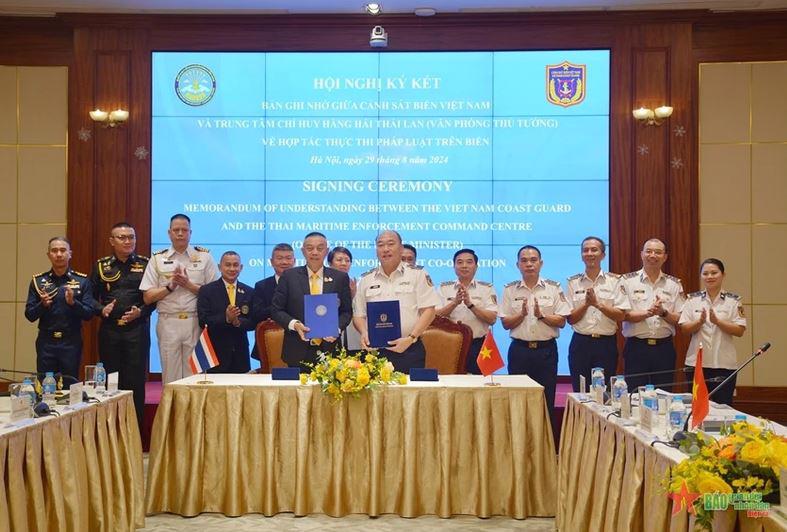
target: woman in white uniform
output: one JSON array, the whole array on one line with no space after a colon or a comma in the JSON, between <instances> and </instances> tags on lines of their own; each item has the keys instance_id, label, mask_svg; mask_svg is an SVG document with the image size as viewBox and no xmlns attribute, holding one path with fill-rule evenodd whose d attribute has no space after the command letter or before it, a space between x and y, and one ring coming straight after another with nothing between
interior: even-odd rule
<instances>
[{"instance_id":1,"label":"woman in white uniform","mask_svg":"<svg viewBox=\"0 0 787 532\"><path fill-rule=\"evenodd\" d=\"M747 328L741 299L738 295L725 291L722 286L725 274L724 265L719 259L709 258L702 262L700 272L701 280L704 290L690 294L682 311L679 322L682 331L692 336L686 356L686 362L688 379L692 381L698 350L701 343L703 350L703 374L706 380L713 378L725 378L732 374L737 365L737 356L732 337L741 337ZM710 398L715 402L731 405L737 378L733 378ZM708 383L709 392L722 381Z\"/></svg>"},{"instance_id":2,"label":"woman in white uniform","mask_svg":"<svg viewBox=\"0 0 787 532\"><path fill-rule=\"evenodd\" d=\"M333 268L349 274L352 264L352 255L348 248L340 246L336 246L327 254L328 265ZM362 349L360 341L360 334L351 322L346 329L342 336L342 343L348 351L357 351ZM355 298L357 283L355 277L350 277L350 285L351 295L353 299Z\"/></svg>"}]
</instances>

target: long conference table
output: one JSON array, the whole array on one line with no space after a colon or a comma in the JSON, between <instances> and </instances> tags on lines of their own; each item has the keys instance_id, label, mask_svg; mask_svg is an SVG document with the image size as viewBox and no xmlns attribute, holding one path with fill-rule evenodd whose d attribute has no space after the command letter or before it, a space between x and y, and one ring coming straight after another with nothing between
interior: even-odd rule
<instances>
[{"instance_id":1,"label":"long conference table","mask_svg":"<svg viewBox=\"0 0 787 532\"><path fill-rule=\"evenodd\" d=\"M618 417L610 416L611 409L592 402L581 402L578 394L569 394L561 430L558 496L557 529L562 532L596 530L630 532L635 531L664 531L683 532L693 530L693 519L685 509L673 514L673 504L661 482L675 465L688 457L680 450L659 444L651 445L655 436L637 425L625 426ZM785 530L784 520L774 514L761 518L750 518L742 511L736 512L731 509L726 512L714 512L713 532L740 530L750 532ZM711 414L734 414L735 412L711 409ZM751 423L760 423L758 419L749 417Z\"/></svg>"},{"instance_id":2,"label":"long conference table","mask_svg":"<svg viewBox=\"0 0 787 532\"><path fill-rule=\"evenodd\" d=\"M406 517L467 514L485 517L499 515L521 518L555 515L557 466L555 448L542 387L526 376L495 376L501 386L484 386L482 376L441 376L439 382L412 382L402 386L384 386L335 403L316 386L272 379L269 375L208 375L213 384L197 384L203 378L200 374L165 385L154 424L149 459L146 508L148 514L164 512L193 516L203 512L216 512L231 516L257 512L268 516L287 511L300 516L319 512L331 516L396 514Z\"/></svg>"},{"instance_id":3,"label":"long conference table","mask_svg":"<svg viewBox=\"0 0 787 532\"><path fill-rule=\"evenodd\" d=\"M61 416L38 418L19 425L8 425L4 418L0 424L0 531L126 531L144 527L143 461L140 436L131 392L120 392L114 396L102 398L100 403L87 405L77 409L57 408Z\"/></svg>"}]
</instances>

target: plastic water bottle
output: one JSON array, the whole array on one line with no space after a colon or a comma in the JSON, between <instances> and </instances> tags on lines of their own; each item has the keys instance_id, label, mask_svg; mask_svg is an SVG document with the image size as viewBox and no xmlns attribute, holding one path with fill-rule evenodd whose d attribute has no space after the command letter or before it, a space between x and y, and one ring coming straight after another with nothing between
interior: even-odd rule
<instances>
[{"instance_id":1,"label":"plastic water bottle","mask_svg":"<svg viewBox=\"0 0 787 532\"><path fill-rule=\"evenodd\" d=\"M591 376L591 388L594 389L603 387L605 383L604 372L603 368L597 367L592 369Z\"/></svg>"},{"instance_id":2,"label":"plastic water bottle","mask_svg":"<svg viewBox=\"0 0 787 532\"><path fill-rule=\"evenodd\" d=\"M681 395L677 395L672 398L669 409L669 426L671 430L671 435L682 430L686 419L686 409Z\"/></svg>"},{"instance_id":3,"label":"plastic water bottle","mask_svg":"<svg viewBox=\"0 0 787 532\"><path fill-rule=\"evenodd\" d=\"M646 387L644 397L642 401L644 407L657 412L658 406L658 400L655 391L655 387L651 384L647 384Z\"/></svg>"},{"instance_id":4,"label":"plastic water bottle","mask_svg":"<svg viewBox=\"0 0 787 532\"><path fill-rule=\"evenodd\" d=\"M105 369L102 362L97 362L95 372L95 389L97 394L106 392L106 381L107 377Z\"/></svg>"},{"instance_id":5,"label":"plastic water bottle","mask_svg":"<svg viewBox=\"0 0 787 532\"><path fill-rule=\"evenodd\" d=\"M628 394L627 384L623 375L617 375L614 386L612 390L612 401L614 406L619 406L624 395Z\"/></svg>"},{"instance_id":6,"label":"plastic water bottle","mask_svg":"<svg viewBox=\"0 0 787 532\"><path fill-rule=\"evenodd\" d=\"M28 396L31 408L36 404L37 395L31 377L25 377L22 385L20 391L20 397Z\"/></svg>"},{"instance_id":7,"label":"plastic water bottle","mask_svg":"<svg viewBox=\"0 0 787 532\"><path fill-rule=\"evenodd\" d=\"M46 372L46 375L43 381L42 386L42 396L43 400L50 408L56 406L56 399L55 395L57 387L53 372Z\"/></svg>"}]
</instances>

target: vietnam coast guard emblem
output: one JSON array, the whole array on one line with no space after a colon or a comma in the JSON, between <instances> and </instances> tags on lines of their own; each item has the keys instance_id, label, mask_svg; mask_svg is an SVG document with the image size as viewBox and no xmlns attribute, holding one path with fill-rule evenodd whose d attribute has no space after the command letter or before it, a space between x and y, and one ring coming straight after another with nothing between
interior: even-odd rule
<instances>
[{"instance_id":1,"label":"vietnam coast guard emblem","mask_svg":"<svg viewBox=\"0 0 787 532\"><path fill-rule=\"evenodd\" d=\"M200 106L210 102L216 91L216 81L214 75L207 67L197 64L193 64L185 67L177 74L175 81L175 91L179 99L186 104L192 106Z\"/></svg>"},{"instance_id":2,"label":"vietnam coast guard emblem","mask_svg":"<svg viewBox=\"0 0 787 532\"><path fill-rule=\"evenodd\" d=\"M546 81L547 99L551 104L567 107L578 104L584 100L586 91L586 65L576 65L566 61L556 65L546 65Z\"/></svg>"}]
</instances>

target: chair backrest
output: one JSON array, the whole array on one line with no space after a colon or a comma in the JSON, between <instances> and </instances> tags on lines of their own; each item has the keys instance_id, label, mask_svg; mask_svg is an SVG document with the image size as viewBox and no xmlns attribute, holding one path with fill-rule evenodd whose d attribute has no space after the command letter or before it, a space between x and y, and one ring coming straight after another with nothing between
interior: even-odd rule
<instances>
[{"instance_id":1,"label":"chair backrest","mask_svg":"<svg viewBox=\"0 0 787 532\"><path fill-rule=\"evenodd\" d=\"M443 317L436 317L432 323L424 332L421 337L426 353L425 367L437 369L439 374L466 374L466 359L472 340L472 331L468 325L457 323Z\"/></svg>"},{"instance_id":2,"label":"chair backrest","mask_svg":"<svg viewBox=\"0 0 787 532\"><path fill-rule=\"evenodd\" d=\"M271 368L280 367L287 367L287 365L282 359L282 350L284 335L284 329L277 323L270 319L268 319L256 325L255 336L261 363L261 373L271 373Z\"/></svg>"}]
</instances>

